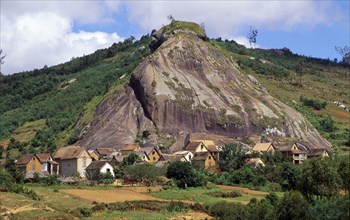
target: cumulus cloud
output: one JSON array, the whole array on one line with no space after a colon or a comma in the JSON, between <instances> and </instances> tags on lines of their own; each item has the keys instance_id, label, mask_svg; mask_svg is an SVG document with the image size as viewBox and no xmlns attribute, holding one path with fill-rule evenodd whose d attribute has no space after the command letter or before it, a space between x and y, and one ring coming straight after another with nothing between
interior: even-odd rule
<instances>
[{"instance_id":1,"label":"cumulus cloud","mask_svg":"<svg viewBox=\"0 0 350 220\"><path fill-rule=\"evenodd\" d=\"M330 22L326 10L325 3L309 1L213 1L165 1L161 2L155 1L148 2L139 1L135 2L128 2L127 5L130 11L129 15L130 21L137 23L146 30L154 28L158 28L164 24L168 24L167 15L171 14L176 20L189 20L199 23L204 22L208 33L211 37L232 37L242 31L242 28L252 25L260 28L286 30L292 29L294 27L301 24L310 26L318 24L325 24Z\"/></svg>"},{"instance_id":2,"label":"cumulus cloud","mask_svg":"<svg viewBox=\"0 0 350 220\"><path fill-rule=\"evenodd\" d=\"M64 4L57 2L23 2L16 2L12 2L1 3L3 8L1 15L1 47L6 55L5 62L1 67L2 73L7 74L28 70L36 68L41 68L45 65L53 65L67 61L74 57L82 56L84 54L90 54L98 49L108 47L114 42L117 42L123 39L116 33L93 32L79 31L73 31L74 22L88 23L107 22L111 22L111 18L107 14L118 9L117 2L111 2L105 5L90 1L88 2L65 2ZM106 6L110 8L108 13Z\"/></svg>"}]
</instances>

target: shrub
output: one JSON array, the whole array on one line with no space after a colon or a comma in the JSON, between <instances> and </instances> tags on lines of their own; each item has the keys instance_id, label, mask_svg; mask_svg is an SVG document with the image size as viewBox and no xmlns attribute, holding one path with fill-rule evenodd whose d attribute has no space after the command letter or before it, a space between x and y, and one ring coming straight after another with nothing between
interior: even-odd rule
<instances>
[{"instance_id":1,"label":"shrub","mask_svg":"<svg viewBox=\"0 0 350 220\"><path fill-rule=\"evenodd\" d=\"M16 184L11 186L10 191L15 193L27 195L28 196L34 200L40 200L40 199L39 195L34 192L34 191L27 188L23 186Z\"/></svg>"},{"instance_id":2,"label":"shrub","mask_svg":"<svg viewBox=\"0 0 350 220\"><path fill-rule=\"evenodd\" d=\"M54 185L59 183L58 176L55 174L51 174L53 175L50 175L46 177L42 178L42 182L43 182L47 185Z\"/></svg>"},{"instance_id":3,"label":"shrub","mask_svg":"<svg viewBox=\"0 0 350 220\"><path fill-rule=\"evenodd\" d=\"M238 203L229 203L224 201L222 202L218 202L214 204L209 207L209 214L221 220L225 220L242 219L248 219L249 214L247 209L246 206Z\"/></svg>"},{"instance_id":4,"label":"shrub","mask_svg":"<svg viewBox=\"0 0 350 220\"><path fill-rule=\"evenodd\" d=\"M311 99L305 98L302 96L300 96L300 100L303 104L303 105L311 107L317 110L325 109L325 108L327 104L324 100L323 103L321 100L317 99Z\"/></svg>"},{"instance_id":5,"label":"shrub","mask_svg":"<svg viewBox=\"0 0 350 220\"><path fill-rule=\"evenodd\" d=\"M209 192L208 194L215 197L228 198L233 198L240 197L243 195L238 191L223 192L219 191L215 191L213 192Z\"/></svg>"}]
</instances>

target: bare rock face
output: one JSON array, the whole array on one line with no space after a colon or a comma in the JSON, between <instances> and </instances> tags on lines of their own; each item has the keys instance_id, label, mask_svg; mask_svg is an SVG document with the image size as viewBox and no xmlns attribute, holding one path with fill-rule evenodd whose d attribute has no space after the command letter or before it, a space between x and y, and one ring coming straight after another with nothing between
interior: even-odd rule
<instances>
[{"instance_id":1,"label":"bare rock face","mask_svg":"<svg viewBox=\"0 0 350 220\"><path fill-rule=\"evenodd\" d=\"M173 30L167 26L154 33L156 50L134 71L129 84L122 93L112 94L98 107L95 118L90 127L81 140L81 144L85 146L119 146L126 143L133 143L136 137L145 130L156 131L174 135L193 133L208 133L230 137L241 137L251 134L260 134L268 131L284 137L294 137L315 147L331 147L301 114L281 102L270 96L254 77L244 75L238 70L238 66L230 55L205 41L206 37L196 31L200 28L197 24L194 30L185 25L184 29L178 29ZM157 144L156 137L151 140L151 145ZM161 42L156 43L160 38Z\"/></svg>"}]
</instances>

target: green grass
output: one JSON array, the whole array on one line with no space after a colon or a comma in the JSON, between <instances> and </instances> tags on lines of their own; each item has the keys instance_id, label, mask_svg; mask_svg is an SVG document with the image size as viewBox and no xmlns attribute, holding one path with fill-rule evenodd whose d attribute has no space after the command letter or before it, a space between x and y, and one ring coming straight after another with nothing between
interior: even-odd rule
<instances>
[{"instance_id":1,"label":"green grass","mask_svg":"<svg viewBox=\"0 0 350 220\"><path fill-rule=\"evenodd\" d=\"M236 190L226 189L220 189L216 187L215 187L211 189L199 188L189 188L185 189L173 188L165 190L161 192L153 192L148 195L150 195L158 198L172 200L186 200L194 202L203 203L215 203L220 201L235 202L249 203L250 199L254 197L258 199L262 199L265 195L256 195L244 193L243 191L237 190L235 191L239 191L243 194L242 195L241 197L231 198L220 198L213 196L209 195L208 193L217 191L221 190L222 191L234 191Z\"/></svg>"},{"instance_id":2,"label":"green grass","mask_svg":"<svg viewBox=\"0 0 350 220\"><path fill-rule=\"evenodd\" d=\"M193 22L177 21L175 21L170 24L166 26L163 27L163 33L170 31L184 30L187 29L192 31L199 35L205 36L205 30L202 28L197 24Z\"/></svg>"},{"instance_id":3,"label":"green grass","mask_svg":"<svg viewBox=\"0 0 350 220\"><path fill-rule=\"evenodd\" d=\"M95 213L89 218L86 219L122 219L137 220L141 219L146 220L165 220L177 215L182 214L178 212L159 212L139 211L107 211L105 212L99 213Z\"/></svg>"},{"instance_id":4,"label":"green grass","mask_svg":"<svg viewBox=\"0 0 350 220\"><path fill-rule=\"evenodd\" d=\"M30 122L27 122L21 126L16 129L15 130L12 134L11 137L21 142L26 142L31 140L36 135L37 131L38 131L46 127L46 119L41 119L39 120L34 121Z\"/></svg>"}]
</instances>

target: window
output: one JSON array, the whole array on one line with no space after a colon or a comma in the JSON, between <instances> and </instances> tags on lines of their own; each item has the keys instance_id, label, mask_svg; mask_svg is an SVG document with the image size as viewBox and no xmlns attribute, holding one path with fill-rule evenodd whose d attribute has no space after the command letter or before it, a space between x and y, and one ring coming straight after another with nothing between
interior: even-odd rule
<instances>
[{"instance_id":1,"label":"window","mask_svg":"<svg viewBox=\"0 0 350 220\"><path fill-rule=\"evenodd\" d=\"M155 159L157 158L153 157L153 161L157 160Z\"/></svg>"},{"instance_id":2,"label":"window","mask_svg":"<svg viewBox=\"0 0 350 220\"><path fill-rule=\"evenodd\" d=\"M86 158L83 158L83 167L86 167Z\"/></svg>"},{"instance_id":3,"label":"window","mask_svg":"<svg viewBox=\"0 0 350 220\"><path fill-rule=\"evenodd\" d=\"M209 157L210 161L212 159L210 155Z\"/></svg>"},{"instance_id":4,"label":"window","mask_svg":"<svg viewBox=\"0 0 350 220\"><path fill-rule=\"evenodd\" d=\"M108 168L106 169L108 173L110 173L110 169Z\"/></svg>"},{"instance_id":5,"label":"window","mask_svg":"<svg viewBox=\"0 0 350 220\"><path fill-rule=\"evenodd\" d=\"M155 153L155 151L153 151L152 154L153 156Z\"/></svg>"}]
</instances>

